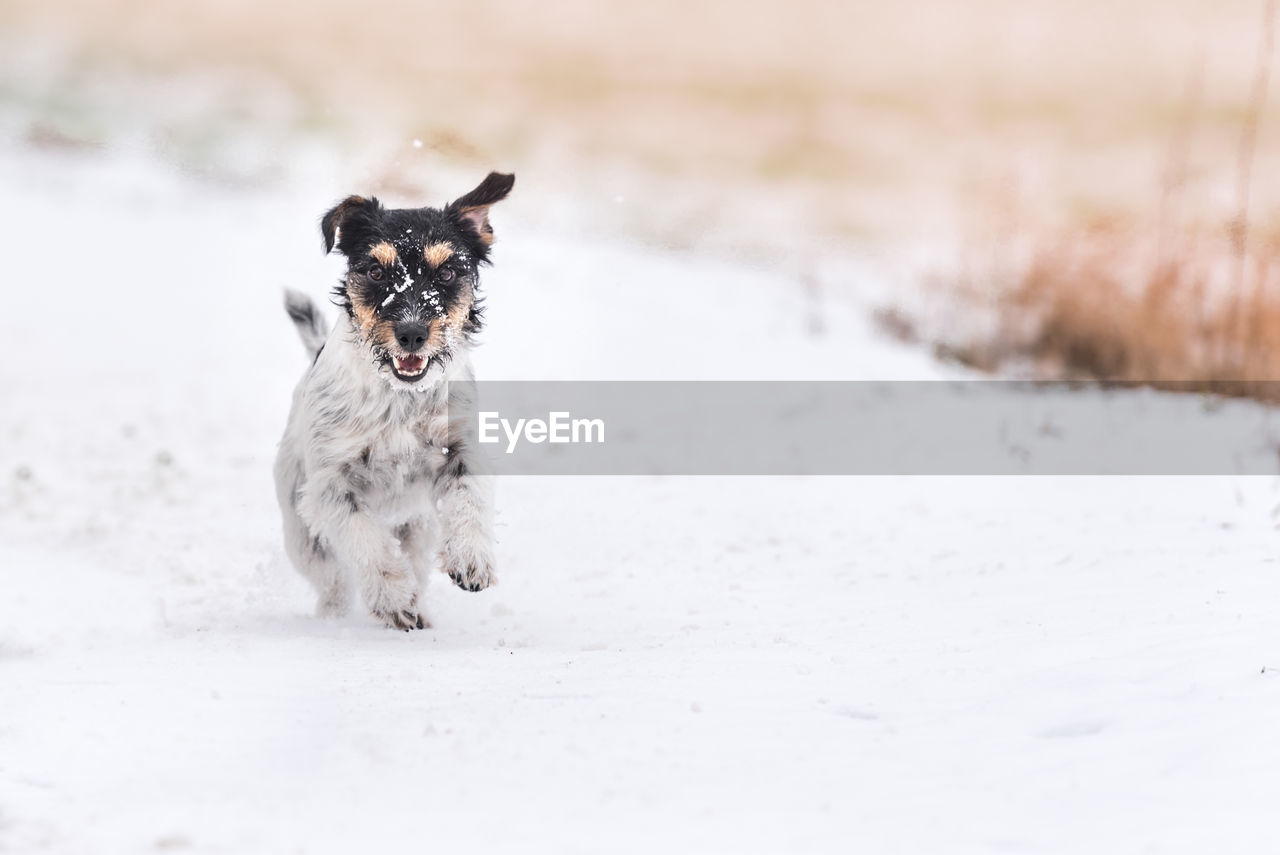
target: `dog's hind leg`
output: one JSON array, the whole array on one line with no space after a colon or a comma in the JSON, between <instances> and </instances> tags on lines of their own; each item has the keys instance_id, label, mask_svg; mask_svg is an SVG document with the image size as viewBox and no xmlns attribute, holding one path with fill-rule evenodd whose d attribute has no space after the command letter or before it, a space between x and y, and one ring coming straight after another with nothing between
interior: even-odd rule
<instances>
[{"instance_id":1,"label":"dog's hind leg","mask_svg":"<svg viewBox=\"0 0 1280 855\"><path fill-rule=\"evenodd\" d=\"M315 588L319 596L316 613L323 617L334 617L346 614L349 610L351 601L349 580L332 551L319 536L312 534L296 515L285 515L285 539L286 551L291 561L299 571Z\"/></svg>"},{"instance_id":2,"label":"dog's hind leg","mask_svg":"<svg viewBox=\"0 0 1280 855\"><path fill-rule=\"evenodd\" d=\"M283 532L286 552L292 564L316 589L319 595L317 611L321 616L337 616L347 613L350 605L349 580L333 551L302 519L298 510L301 471L297 459L283 446L275 468L277 498L282 512Z\"/></svg>"},{"instance_id":3,"label":"dog's hind leg","mask_svg":"<svg viewBox=\"0 0 1280 855\"><path fill-rule=\"evenodd\" d=\"M346 614L350 611L351 597L350 584L341 566L318 537L313 537L311 545L312 558L305 573L315 586L319 594L316 613L322 617L338 617Z\"/></svg>"}]
</instances>

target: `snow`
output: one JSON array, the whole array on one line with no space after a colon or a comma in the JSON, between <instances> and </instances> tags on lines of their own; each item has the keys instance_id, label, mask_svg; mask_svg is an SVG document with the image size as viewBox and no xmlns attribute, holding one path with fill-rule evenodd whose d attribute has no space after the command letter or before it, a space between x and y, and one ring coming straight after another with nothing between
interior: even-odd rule
<instances>
[{"instance_id":1,"label":"snow","mask_svg":"<svg viewBox=\"0 0 1280 855\"><path fill-rule=\"evenodd\" d=\"M304 357L279 299L286 284L322 299L341 269L317 251L316 216L347 188L318 180L254 189L218 186L131 154L58 155L11 149L1 159L10 284L0 322L0 431L0 852L356 852L386 845L431 851L609 852L1257 852L1273 844L1280 656L1275 478L508 478L499 483L499 587L476 595L433 581L427 632L391 633L362 616L331 622L312 617L313 594L282 556L269 464ZM476 364L484 379L934 379L959 375L872 333L859 284L875 270L846 265L848 280L824 287L824 335L811 335L798 283L719 260L542 232L516 207L495 210L495 267L485 273L489 325Z\"/></svg>"}]
</instances>

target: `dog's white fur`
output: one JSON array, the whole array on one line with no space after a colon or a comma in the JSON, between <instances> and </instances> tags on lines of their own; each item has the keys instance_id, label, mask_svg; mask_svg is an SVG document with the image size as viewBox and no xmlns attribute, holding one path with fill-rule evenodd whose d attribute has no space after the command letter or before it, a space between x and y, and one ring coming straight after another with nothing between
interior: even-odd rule
<instances>
[{"instance_id":1,"label":"dog's white fur","mask_svg":"<svg viewBox=\"0 0 1280 855\"><path fill-rule=\"evenodd\" d=\"M468 394L473 376L465 336L458 341L443 365L433 361L425 377L413 384L398 381L379 365L346 316L337 322L297 388L275 466L277 496L283 514L286 550L295 567L318 588L320 614L344 614L350 607L354 589L372 614L394 628L407 629L423 627L422 592L438 554L444 569L460 587L478 591L495 583L492 527L491 478L479 470L479 461L463 435L474 416L473 398ZM316 310L308 304L313 327L298 323L305 343L314 354Z\"/></svg>"}]
</instances>

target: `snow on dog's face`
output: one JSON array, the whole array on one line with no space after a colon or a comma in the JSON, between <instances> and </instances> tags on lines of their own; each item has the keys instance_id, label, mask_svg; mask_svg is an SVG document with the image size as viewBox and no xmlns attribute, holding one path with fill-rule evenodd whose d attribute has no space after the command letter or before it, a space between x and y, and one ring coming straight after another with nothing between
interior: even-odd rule
<instances>
[{"instance_id":1,"label":"snow on dog's face","mask_svg":"<svg viewBox=\"0 0 1280 855\"><path fill-rule=\"evenodd\" d=\"M320 223L327 253L336 245L347 258L348 272L335 291L335 301L346 310L364 344L369 347L379 371L407 384L421 379L433 363L442 363L481 326L478 292L478 267L486 263L494 235L488 219L489 206L509 195L515 176L492 172L477 188L442 208L384 209L375 198L349 197L326 213Z\"/></svg>"}]
</instances>

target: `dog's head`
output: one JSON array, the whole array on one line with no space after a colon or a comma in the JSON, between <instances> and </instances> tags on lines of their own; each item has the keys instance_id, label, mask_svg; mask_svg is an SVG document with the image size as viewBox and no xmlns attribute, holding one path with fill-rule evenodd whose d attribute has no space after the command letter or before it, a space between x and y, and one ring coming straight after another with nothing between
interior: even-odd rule
<instances>
[{"instance_id":1,"label":"dog's head","mask_svg":"<svg viewBox=\"0 0 1280 855\"><path fill-rule=\"evenodd\" d=\"M336 302L345 308L363 342L371 349L380 370L400 382L413 383L425 375L432 362L445 362L455 348L480 328L478 267L487 262L494 234L488 219L489 207L509 195L515 176L493 172L474 190L441 208L385 209L374 198L348 197L325 214L320 224L327 253L336 246L347 258L348 272L335 291Z\"/></svg>"}]
</instances>

